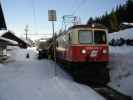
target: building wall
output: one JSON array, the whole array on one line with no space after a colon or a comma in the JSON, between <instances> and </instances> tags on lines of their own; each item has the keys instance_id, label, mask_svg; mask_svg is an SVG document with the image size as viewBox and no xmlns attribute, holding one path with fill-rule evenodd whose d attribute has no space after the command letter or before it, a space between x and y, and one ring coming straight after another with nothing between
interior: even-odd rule
<instances>
[{"instance_id":1,"label":"building wall","mask_svg":"<svg viewBox=\"0 0 133 100\"><path fill-rule=\"evenodd\" d=\"M7 55L5 54L6 50L6 46L0 46L0 55Z\"/></svg>"}]
</instances>

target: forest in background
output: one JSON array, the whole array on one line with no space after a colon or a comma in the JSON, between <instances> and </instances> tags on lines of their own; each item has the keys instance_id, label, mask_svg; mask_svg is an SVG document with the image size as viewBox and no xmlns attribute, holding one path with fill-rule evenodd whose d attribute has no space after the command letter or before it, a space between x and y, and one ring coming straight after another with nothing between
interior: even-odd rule
<instances>
[{"instance_id":1,"label":"forest in background","mask_svg":"<svg viewBox=\"0 0 133 100\"><path fill-rule=\"evenodd\" d=\"M120 27L121 23L125 22L132 23L133 21L133 0L127 0L125 4L123 5L119 5L109 13L105 12L106 13L101 16L96 17L94 18L90 17L87 23L87 24L96 23L100 23L106 26L111 34L111 32L114 32L119 31L120 29Z\"/></svg>"}]
</instances>

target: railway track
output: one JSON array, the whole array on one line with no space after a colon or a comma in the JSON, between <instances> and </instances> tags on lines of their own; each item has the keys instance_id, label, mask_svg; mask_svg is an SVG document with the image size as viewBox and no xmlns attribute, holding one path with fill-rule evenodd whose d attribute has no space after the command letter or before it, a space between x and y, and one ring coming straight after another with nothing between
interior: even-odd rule
<instances>
[{"instance_id":1,"label":"railway track","mask_svg":"<svg viewBox=\"0 0 133 100\"><path fill-rule=\"evenodd\" d=\"M94 92L95 91L102 96L107 100L133 100L133 98L131 98L131 97L124 94L118 91L117 90L110 87L106 85L92 82L88 81L84 81L84 82L79 80L77 81L76 79L76 82L87 85L88 86L92 88L93 90L94 88Z\"/></svg>"},{"instance_id":2,"label":"railway track","mask_svg":"<svg viewBox=\"0 0 133 100\"><path fill-rule=\"evenodd\" d=\"M124 94L108 86L104 84L97 83L95 82L87 81L77 80L76 78L76 82L77 82L87 85L93 89L99 94L105 98L107 100L133 100L131 97Z\"/></svg>"},{"instance_id":3,"label":"railway track","mask_svg":"<svg viewBox=\"0 0 133 100\"><path fill-rule=\"evenodd\" d=\"M102 96L107 100L133 100L131 97L124 94L106 85L102 83L103 84L99 83L95 82L97 81L93 82L95 81L91 82L90 79L88 82L87 80L85 81L78 79L79 80L76 79L75 81L89 86L89 87L93 88L96 92Z\"/></svg>"},{"instance_id":4,"label":"railway track","mask_svg":"<svg viewBox=\"0 0 133 100\"><path fill-rule=\"evenodd\" d=\"M87 85L93 89L95 90L93 91L95 91L102 96L107 100L133 100L133 98L131 98L131 97L124 94L108 86L107 85L94 82L86 81L88 80L84 81L82 80L83 76L77 79L74 78L75 81L79 83ZM66 70L66 69L64 70L68 72L66 73L68 73L73 77L74 77L70 70Z\"/></svg>"},{"instance_id":5,"label":"railway track","mask_svg":"<svg viewBox=\"0 0 133 100\"><path fill-rule=\"evenodd\" d=\"M74 80L78 83L84 84L90 87L95 91L102 96L107 100L133 100L133 98L131 98L131 97L124 94L118 91L117 90L110 87L106 85L108 83L99 83L97 82L101 80L94 81L86 80L87 77L88 79L88 75L85 74L87 73L83 73L77 74L81 77L75 78L75 77L73 73L71 72L73 71L70 66L62 64L57 63L62 67L64 71L65 71L72 76ZM68 69L66 69L67 66ZM80 71L83 72L83 71L84 70ZM96 76L99 78L97 75ZM92 71L94 71L93 69Z\"/></svg>"},{"instance_id":6,"label":"railway track","mask_svg":"<svg viewBox=\"0 0 133 100\"><path fill-rule=\"evenodd\" d=\"M125 95L110 87L105 85L106 86L96 87L92 87L93 89L107 100L133 100L130 96Z\"/></svg>"}]
</instances>

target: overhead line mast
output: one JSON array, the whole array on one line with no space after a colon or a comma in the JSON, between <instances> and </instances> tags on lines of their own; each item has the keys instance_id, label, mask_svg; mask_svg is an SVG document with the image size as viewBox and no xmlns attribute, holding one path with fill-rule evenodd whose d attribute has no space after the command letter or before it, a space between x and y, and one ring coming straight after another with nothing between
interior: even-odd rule
<instances>
[{"instance_id":1,"label":"overhead line mast","mask_svg":"<svg viewBox=\"0 0 133 100\"><path fill-rule=\"evenodd\" d=\"M75 14L78 10L79 9L82 7L87 0L81 0L78 5L79 6L75 7L72 13L73 14L68 15L64 15L62 19L63 19L62 22L61 28L63 28L63 24L64 26L64 30L66 30L69 23L70 24L76 25L81 23L81 19L76 16L74 16ZM74 1L76 2L76 0ZM76 4L77 3L75 3L75 4Z\"/></svg>"}]
</instances>

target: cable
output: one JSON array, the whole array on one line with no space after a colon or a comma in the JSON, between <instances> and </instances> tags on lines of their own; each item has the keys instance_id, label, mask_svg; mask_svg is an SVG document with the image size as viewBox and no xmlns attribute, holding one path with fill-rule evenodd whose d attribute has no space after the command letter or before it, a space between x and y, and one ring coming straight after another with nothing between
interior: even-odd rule
<instances>
[{"instance_id":1,"label":"cable","mask_svg":"<svg viewBox=\"0 0 133 100\"><path fill-rule=\"evenodd\" d=\"M84 5L87 0L81 0L81 1L78 5L74 10L72 13L73 16L83 5Z\"/></svg>"},{"instance_id":2,"label":"cable","mask_svg":"<svg viewBox=\"0 0 133 100\"><path fill-rule=\"evenodd\" d=\"M34 30L36 34L38 30L37 25L36 10L35 4L35 0L31 0L32 7L33 11L33 18Z\"/></svg>"},{"instance_id":3,"label":"cable","mask_svg":"<svg viewBox=\"0 0 133 100\"><path fill-rule=\"evenodd\" d=\"M72 4L71 6L71 10L72 9L77 7L75 5L81 0L73 0L71 4ZM75 2L76 2L76 3L75 4Z\"/></svg>"},{"instance_id":4,"label":"cable","mask_svg":"<svg viewBox=\"0 0 133 100\"><path fill-rule=\"evenodd\" d=\"M85 3L87 0L79 0L77 1L77 0L73 0L73 2L71 3L72 4L72 8L74 8L74 11L72 12L72 14L69 15L63 15L70 19L73 18L74 16L73 16L77 12L78 9L80 9L81 6L83 5L83 3ZM70 23L70 20L69 20L69 22L66 22L66 20L62 18L62 21L60 25L61 28L59 28L65 30L68 24L68 23ZM75 2L79 2L78 6L74 8L75 5L77 4ZM68 21L68 20L67 21Z\"/></svg>"},{"instance_id":5,"label":"cable","mask_svg":"<svg viewBox=\"0 0 133 100\"><path fill-rule=\"evenodd\" d=\"M77 10L81 8L87 0L79 0L78 6L74 8L74 12L73 10L72 14L68 15L65 15L66 17L70 19L70 18L74 18L74 14L78 11ZM67 21L62 18L61 27L61 29L66 29L66 26L69 25L67 24L71 22L65 22ZM73 7L76 3L74 3L78 1L76 0L74 0L72 3L72 9Z\"/></svg>"}]
</instances>

